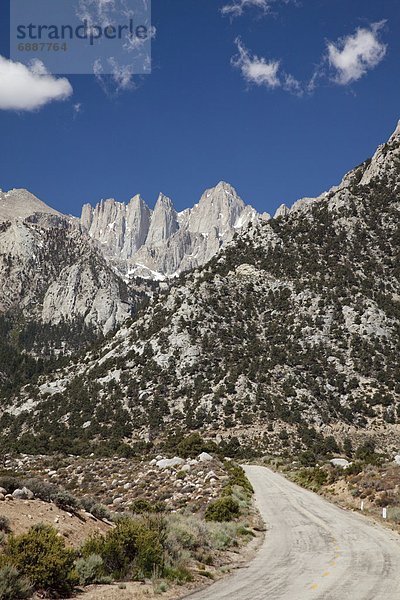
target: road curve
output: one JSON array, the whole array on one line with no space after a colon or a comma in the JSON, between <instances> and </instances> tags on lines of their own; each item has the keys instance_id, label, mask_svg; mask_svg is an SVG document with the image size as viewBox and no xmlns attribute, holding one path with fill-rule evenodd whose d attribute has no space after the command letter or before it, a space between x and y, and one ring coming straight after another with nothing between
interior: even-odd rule
<instances>
[{"instance_id":1,"label":"road curve","mask_svg":"<svg viewBox=\"0 0 400 600\"><path fill-rule=\"evenodd\" d=\"M400 536L378 525L359 515L341 509L315 494L301 488L265 467L248 466L244 468L255 490L256 501L261 514L267 525L266 538L256 557L249 565L206 589L190 596L190 600L400 600Z\"/></svg>"}]
</instances>

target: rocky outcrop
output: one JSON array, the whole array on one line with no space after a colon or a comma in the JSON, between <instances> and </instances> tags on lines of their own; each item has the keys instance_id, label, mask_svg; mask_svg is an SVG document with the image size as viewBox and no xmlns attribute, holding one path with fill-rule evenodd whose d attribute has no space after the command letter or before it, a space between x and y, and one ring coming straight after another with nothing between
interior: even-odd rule
<instances>
[{"instance_id":1,"label":"rocky outcrop","mask_svg":"<svg viewBox=\"0 0 400 600\"><path fill-rule=\"evenodd\" d=\"M81 224L89 232L91 237L101 243L105 252L111 256L119 256L125 260L129 260L145 242L149 232L151 212L141 197L137 194L127 205L111 200L102 201L94 208L87 204L82 208Z\"/></svg>"},{"instance_id":2,"label":"rocky outcrop","mask_svg":"<svg viewBox=\"0 0 400 600\"><path fill-rule=\"evenodd\" d=\"M269 214L260 215L250 206L246 206L233 187L222 181L216 187L206 191L194 207L177 213L170 199L161 193L152 212L140 197L136 196L126 205L114 200L102 201L94 208L89 205L83 207L81 222L91 237L99 243L102 251L125 278L133 275L158 280L177 275L206 263L220 250L221 246L231 240L236 232L243 230L251 223L256 223L263 219L268 220Z\"/></svg>"},{"instance_id":3,"label":"rocky outcrop","mask_svg":"<svg viewBox=\"0 0 400 600\"><path fill-rule=\"evenodd\" d=\"M65 216L52 209L25 190L14 190L0 196L0 313L9 313L13 318L21 314L25 320L55 325L79 319L84 326L96 331L106 333L130 315L130 308L126 286L106 261L77 219Z\"/></svg>"}]
</instances>

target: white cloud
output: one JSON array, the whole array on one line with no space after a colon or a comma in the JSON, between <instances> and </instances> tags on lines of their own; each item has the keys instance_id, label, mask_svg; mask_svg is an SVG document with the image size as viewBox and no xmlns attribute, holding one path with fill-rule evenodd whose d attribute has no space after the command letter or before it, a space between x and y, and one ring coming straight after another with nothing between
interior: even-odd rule
<instances>
[{"instance_id":1,"label":"white cloud","mask_svg":"<svg viewBox=\"0 0 400 600\"><path fill-rule=\"evenodd\" d=\"M41 108L48 103L57 100L66 100L73 92L72 86L66 78L56 78L49 74L42 62L38 60L33 61L29 67L21 63L12 61L0 56L0 110L30 111Z\"/></svg>"},{"instance_id":2,"label":"white cloud","mask_svg":"<svg viewBox=\"0 0 400 600\"><path fill-rule=\"evenodd\" d=\"M113 16L116 9L115 0L79 0L78 8L76 12L77 16L83 21L87 21L89 29L95 24L105 27L115 22Z\"/></svg>"},{"instance_id":3,"label":"white cloud","mask_svg":"<svg viewBox=\"0 0 400 600\"><path fill-rule=\"evenodd\" d=\"M106 75L104 72L104 68L102 63L98 58L93 65L93 73L106 94L109 96L115 96L118 92L136 88L133 79L133 67L130 65L121 65L112 57L106 60L110 66L112 71L112 75Z\"/></svg>"},{"instance_id":4,"label":"white cloud","mask_svg":"<svg viewBox=\"0 0 400 600\"><path fill-rule=\"evenodd\" d=\"M267 14L271 12L273 4L277 2L287 4L293 0L234 0L229 4L227 4L222 7L221 11L223 15L227 15L233 17L237 17L242 15L246 9L257 9L263 13L263 14Z\"/></svg>"},{"instance_id":5,"label":"white cloud","mask_svg":"<svg viewBox=\"0 0 400 600\"><path fill-rule=\"evenodd\" d=\"M274 89L279 88L294 95L301 96L305 93L303 84L290 74L286 73L281 69L279 60L266 60L265 58L252 55L244 45L240 38L235 39L238 50L238 54L231 59L232 65L240 70L247 83Z\"/></svg>"},{"instance_id":6,"label":"white cloud","mask_svg":"<svg viewBox=\"0 0 400 600\"><path fill-rule=\"evenodd\" d=\"M376 67L384 58L388 47L379 39L380 32L386 21L382 21L378 23L374 23L368 28L358 28L354 34L339 39L336 43L332 42L327 42L328 52L327 59L331 67L334 71L334 81L340 85L347 85L358 80L362 77L370 70Z\"/></svg>"},{"instance_id":7,"label":"white cloud","mask_svg":"<svg viewBox=\"0 0 400 600\"><path fill-rule=\"evenodd\" d=\"M302 96L304 93L303 84L290 74L284 74L283 79L283 81L282 85L285 90L293 94L298 96Z\"/></svg>"},{"instance_id":8,"label":"white cloud","mask_svg":"<svg viewBox=\"0 0 400 600\"><path fill-rule=\"evenodd\" d=\"M109 61L112 67L112 77L117 85L117 89L122 90L130 89L134 87L133 78L133 67L130 65L120 65L114 58L110 58Z\"/></svg>"},{"instance_id":9,"label":"white cloud","mask_svg":"<svg viewBox=\"0 0 400 600\"><path fill-rule=\"evenodd\" d=\"M244 78L248 83L252 83L259 86L265 86L271 88L276 88L281 86L281 82L278 74L280 66L280 62L277 60L268 61L264 58L249 54L250 53L243 44L240 38L236 38L235 42L237 46L239 54L231 59L233 66L240 69Z\"/></svg>"}]
</instances>

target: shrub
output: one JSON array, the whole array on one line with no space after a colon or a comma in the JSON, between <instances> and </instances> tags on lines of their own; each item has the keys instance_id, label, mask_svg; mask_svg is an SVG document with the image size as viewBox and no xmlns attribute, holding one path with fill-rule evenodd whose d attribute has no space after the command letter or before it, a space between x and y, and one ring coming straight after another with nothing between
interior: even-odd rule
<instances>
[{"instance_id":1,"label":"shrub","mask_svg":"<svg viewBox=\"0 0 400 600\"><path fill-rule=\"evenodd\" d=\"M184 458L194 458L204 451L208 452L217 450L214 443L205 441L198 432L194 432L186 437L179 443L177 447L178 455Z\"/></svg>"},{"instance_id":2,"label":"shrub","mask_svg":"<svg viewBox=\"0 0 400 600\"><path fill-rule=\"evenodd\" d=\"M13 493L14 490L18 488L23 487L23 485L22 481L18 478L13 476L7 475L0 477L0 487L6 489L7 493Z\"/></svg>"},{"instance_id":3,"label":"shrub","mask_svg":"<svg viewBox=\"0 0 400 600\"><path fill-rule=\"evenodd\" d=\"M111 516L110 512L106 507L99 503L96 503L91 509L89 512L96 518L100 520L104 520L105 519L110 520Z\"/></svg>"},{"instance_id":4,"label":"shrub","mask_svg":"<svg viewBox=\"0 0 400 600\"><path fill-rule=\"evenodd\" d=\"M193 581L193 576L187 566L183 563L178 562L178 563L172 566L170 565L166 566L164 570L164 575L169 581L173 581L181 584Z\"/></svg>"},{"instance_id":5,"label":"shrub","mask_svg":"<svg viewBox=\"0 0 400 600\"><path fill-rule=\"evenodd\" d=\"M130 507L131 512L136 514L153 513L157 513L165 511L165 504L162 502L151 502L148 500L141 498L136 498L132 503Z\"/></svg>"},{"instance_id":6,"label":"shrub","mask_svg":"<svg viewBox=\"0 0 400 600\"><path fill-rule=\"evenodd\" d=\"M73 570L75 555L74 551L66 548L64 540L58 536L57 531L51 526L41 524L32 527L27 533L16 536L11 535L7 541L0 559L0 566L10 565L16 568L22 576L27 577L35 589L47 590L61 594L69 594L75 582Z\"/></svg>"},{"instance_id":7,"label":"shrub","mask_svg":"<svg viewBox=\"0 0 400 600\"><path fill-rule=\"evenodd\" d=\"M84 586L96 583L111 583L111 578L105 576L103 568L103 559L98 554L92 554L85 558L79 558L74 565L79 578L79 583Z\"/></svg>"},{"instance_id":8,"label":"shrub","mask_svg":"<svg viewBox=\"0 0 400 600\"><path fill-rule=\"evenodd\" d=\"M166 540L166 547L173 561L178 560L182 555L182 550L188 550L192 551L204 546L208 546L208 536L207 525L196 516L184 516L179 514L175 514L170 516L168 520Z\"/></svg>"},{"instance_id":9,"label":"shrub","mask_svg":"<svg viewBox=\"0 0 400 600\"><path fill-rule=\"evenodd\" d=\"M209 539L211 547L218 550L226 549L227 548L237 546L238 544L237 540L238 536L238 527L242 528L242 525L236 525L236 523L228 522L214 522L208 524L209 530Z\"/></svg>"},{"instance_id":10,"label":"shrub","mask_svg":"<svg viewBox=\"0 0 400 600\"><path fill-rule=\"evenodd\" d=\"M36 479L32 478L24 481L24 485L30 490L31 490L36 498L40 499L45 502L50 502L55 494L59 491L55 485Z\"/></svg>"},{"instance_id":11,"label":"shrub","mask_svg":"<svg viewBox=\"0 0 400 600\"><path fill-rule=\"evenodd\" d=\"M375 442L372 440L367 440L361 445L357 449L355 455L356 459L369 464L376 465L380 463L381 458L375 451Z\"/></svg>"},{"instance_id":12,"label":"shrub","mask_svg":"<svg viewBox=\"0 0 400 600\"><path fill-rule=\"evenodd\" d=\"M83 557L87 557L91 554L99 554L104 562L104 572L116 578L125 578L128 574L136 577L140 575L151 576L154 568L163 566L163 524L151 519L134 519L123 517L117 522L116 527L104 536L96 534L87 540L81 550Z\"/></svg>"},{"instance_id":13,"label":"shrub","mask_svg":"<svg viewBox=\"0 0 400 600\"><path fill-rule=\"evenodd\" d=\"M21 600L29 597L31 593L31 587L29 581L25 578L21 576L15 567L7 565L0 569L0 600Z\"/></svg>"},{"instance_id":14,"label":"shrub","mask_svg":"<svg viewBox=\"0 0 400 600\"><path fill-rule=\"evenodd\" d=\"M315 492L319 491L323 485L325 485L328 481L328 474L322 469L318 467L303 469L297 472L294 478L295 482L302 486Z\"/></svg>"},{"instance_id":15,"label":"shrub","mask_svg":"<svg viewBox=\"0 0 400 600\"><path fill-rule=\"evenodd\" d=\"M229 475L229 480L227 485L231 487L235 486L239 486L243 488L250 497L254 492L253 488L245 473L245 472L241 466L231 462L225 461L224 465Z\"/></svg>"},{"instance_id":16,"label":"shrub","mask_svg":"<svg viewBox=\"0 0 400 600\"><path fill-rule=\"evenodd\" d=\"M8 518L6 516L0 515L0 532L9 533L11 532L10 522Z\"/></svg>"},{"instance_id":17,"label":"shrub","mask_svg":"<svg viewBox=\"0 0 400 600\"><path fill-rule=\"evenodd\" d=\"M205 517L206 521L217 521L215 522L231 521L238 517L240 513L239 503L230 496L225 496L211 503L207 508L205 513Z\"/></svg>"},{"instance_id":18,"label":"shrub","mask_svg":"<svg viewBox=\"0 0 400 600\"><path fill-rule=\"evenodd\" d=\"M391 508L390 507L388 516L390 520L397 524L400 524L400 509L398 508Z\"/></svg>"},{"instance_id":19,"label":"shrub","mask_svg":"<svg viewBox=\"0 0 400 600\"><path fill-rule=\"evenodd\" d=\"M73 495L68 492L64 490L60 490L52 496L52 500L56 505L56 506L63 510L71 510L73 511L79 508L79 503L77 499Z\"/></svg>"},{"instance_id":20,"label":"shrub","mask_svg":"<svg viewBox=\"0 0 400 600\"><path fill-rule=\"evenodd\" d=\"M99 503L93 498L86 497L81 499L80 503L83 509L92 514L96 518L102 520L107 519L111 519L111 515L109 510L106 507Z\"/></svg>"}]
</instances>

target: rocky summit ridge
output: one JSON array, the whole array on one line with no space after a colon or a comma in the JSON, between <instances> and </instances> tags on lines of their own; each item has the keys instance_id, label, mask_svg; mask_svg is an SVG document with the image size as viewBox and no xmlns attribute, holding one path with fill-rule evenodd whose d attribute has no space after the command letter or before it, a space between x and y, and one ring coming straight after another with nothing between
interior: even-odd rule
<instances>
[{"instance_id":1,"label":"rocky summit ridge","mask_svg":"<svg viewBox=\"0 0 400 600\"><path fill-rule=\"evenodd\" d=\"M103 253L124 277L138 276L158 280L173 277L204 264L218 252L222 245L232 240L235 233L243 230L251 223L257 223L262 219L268 219L270 215L260 215L250 206L245 204L232 186L221 181L216 187L206 190L197 204L190 208L180 212L176 211L171 200L167 196L160 194L152 211L139 195L134 196L127 205L112 199L102 201L93 207L89 204L84 205L81 217L82 226L88 231L90 236L100 244Z\"/></svg>"}]
</instances>

